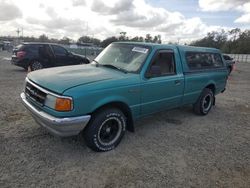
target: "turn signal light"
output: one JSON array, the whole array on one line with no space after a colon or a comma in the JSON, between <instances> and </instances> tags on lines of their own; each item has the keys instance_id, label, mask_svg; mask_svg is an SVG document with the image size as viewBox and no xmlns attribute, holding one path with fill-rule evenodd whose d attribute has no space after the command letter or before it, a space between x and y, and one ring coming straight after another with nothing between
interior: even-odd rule
<instances>
[{"instance_id":1,"label":"turn signal light","mask_svg":"<svg viewBox=\"0 0 250 188\"><path fill-rule=\"evenodd\" d=\"M72 109L72 100L68 98L57 98L56 101L55 106L55 110L60 111L71 111Z\"/></svg>"}]
</instances>

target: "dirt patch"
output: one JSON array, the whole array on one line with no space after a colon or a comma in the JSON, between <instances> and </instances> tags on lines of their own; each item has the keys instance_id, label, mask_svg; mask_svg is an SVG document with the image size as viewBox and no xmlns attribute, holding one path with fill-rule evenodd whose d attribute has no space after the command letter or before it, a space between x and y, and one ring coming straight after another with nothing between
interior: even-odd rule
<instances>
[{"instance_id":1,"label":"dirt patch","mask_svg":"<svg viewBox=\"0 0 250 188\"><path fill-rule=\"evenodd\" d=\"M27 113L18 113L13 112L5 114L4 119L5 121L10 122L16 121L20 120L24 118L27 118L28 114L27 116Z\"/></svg>"},{"instance_id":2,"label":"dirt patch","mask_svg":"<svg viewBox=\"0 0 250 188\"><path fill-rule=\"evenodd\" d=\"M243 113L250 115L250 106L247 104L236 104L234 107L238 112Z\"/></svg>"},{"instance_id":3,"label":"dirt patch","mask_svg":"<svg viewBox=\"0 0 250 188\"><path fill-rule=\"evenodd\" d=\"M168 123L176 125L181 125L182 123L182 121L177 119L165 118L165 122Z\"/></svg>"}]
</instances>

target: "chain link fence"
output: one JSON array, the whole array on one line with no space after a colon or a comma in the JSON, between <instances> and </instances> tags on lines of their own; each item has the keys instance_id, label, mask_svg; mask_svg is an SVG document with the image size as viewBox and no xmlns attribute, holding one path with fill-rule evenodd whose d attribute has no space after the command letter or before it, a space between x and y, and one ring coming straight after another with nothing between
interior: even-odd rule
<instances>
[{"instance_id":1,"label":"chain link fence","mask_svg":"<svg viewBox=\"0 0 250 188\"><path fill-rule=\"evenodd\" d=\"M234 59L235 60L239 62L250 63L250 54L226 54L228 55Z\"/></svg>"},{"instance_id":2,"label":"chain link fence","mask_svg":"<svg viewBox=\"0 0 250 188\"><path fill-rule=\"evenodd\" d=\"M86 47L76 48L72 48L66 47L67 50L74 53L82 55L86 57L91 61L103 50L103 48L93 47Z\"/></svg>"}]
</instances>

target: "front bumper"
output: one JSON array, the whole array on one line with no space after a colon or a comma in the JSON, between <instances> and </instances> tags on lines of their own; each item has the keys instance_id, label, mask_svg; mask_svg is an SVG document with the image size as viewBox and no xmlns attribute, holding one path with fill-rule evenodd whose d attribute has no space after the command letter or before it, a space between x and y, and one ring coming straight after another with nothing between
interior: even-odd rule
<instances>
[{"instance_id":1,"label":"front bumper","mask_svg":"<svg viewBox=\"0 0 250 188\"><path fill-rule=\"evenodd\" d=\"M31 112L31 114L37 123L48 130L52 135L63 137L76 135L78 134L85 128L91 117L90 115L86 115L82 116L72 117L58 118L50 115L44 112L39 110L30 104L26 97L24 93L21 93L20 97L21 95L22 102L27 109Z\"/></svg>"}]
</instances>

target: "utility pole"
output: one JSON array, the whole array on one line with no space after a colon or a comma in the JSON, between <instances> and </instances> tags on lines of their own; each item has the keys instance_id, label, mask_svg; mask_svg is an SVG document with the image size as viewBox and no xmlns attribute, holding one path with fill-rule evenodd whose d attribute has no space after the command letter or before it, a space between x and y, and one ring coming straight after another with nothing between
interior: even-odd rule
<instances>
[{"instance_id":1,"label":"utility pole","mask_svg":"<svg viewBox=\"0 0 250 188\"><path fill-rule=\"evenodd\" d=\"M17 44L19 44L19 36L20 32L21 32L19 28L16 30L17 34Z\"/></svg>"},{"instance_id":2,"label":"utility pole","mask_svg":"<svg viewBox=\"0 0 250 188\"><path fill-rule=\"evenodd\" d=\"M16 30L17 34L18 39L19 37L20 32L21 32L19 28Z\"/></svg>"}]
</instances>

